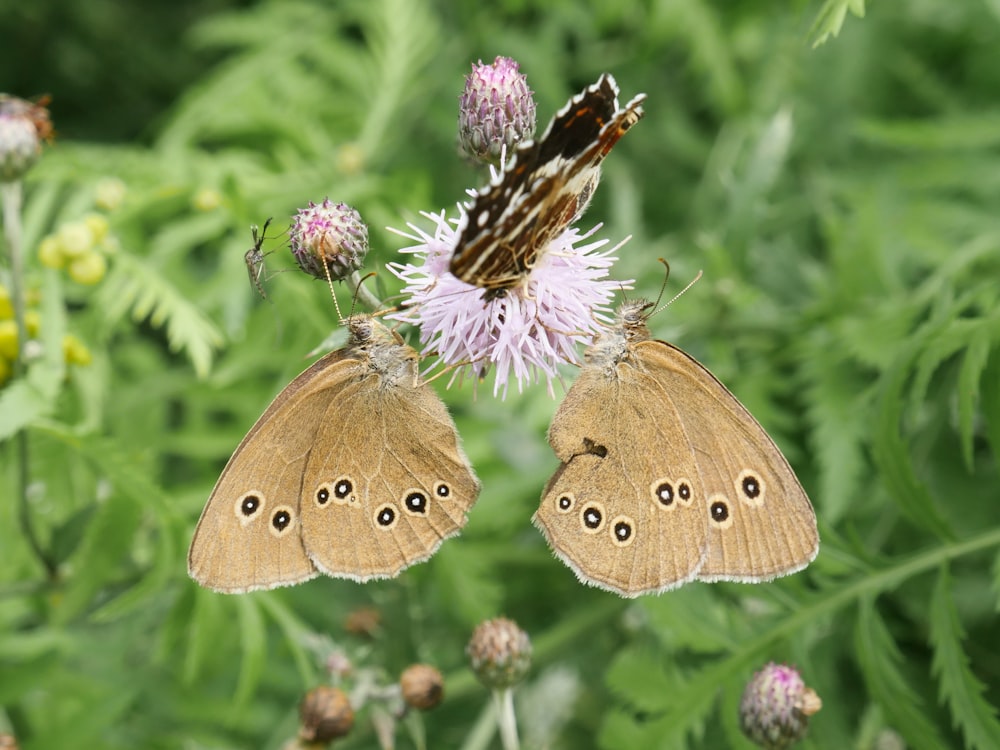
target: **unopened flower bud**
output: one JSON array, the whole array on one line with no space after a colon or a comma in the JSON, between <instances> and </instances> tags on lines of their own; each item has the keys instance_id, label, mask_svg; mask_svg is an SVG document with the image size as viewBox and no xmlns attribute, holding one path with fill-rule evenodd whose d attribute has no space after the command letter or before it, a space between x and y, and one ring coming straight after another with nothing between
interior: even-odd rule
<instances>
[{"instance_id":1,"label":"unopened flower bud","mask_svg":"<svg viewBox=\"0 0 1000 750\"><path fill-rule=\"evenodd\" d=\"M344 203L334 204L327 198L320 204L309 203L309 207L300 210L294 218L290 233L290 248L301 270L321 279L342 280L361 267L368 250L368 228L357 211Z\"/></svg>"},{"instance_id":2,"label":"unopened flower bud","mask_svg":"<svg viewBox=\"0 0 1000 750\"><path fill-rule=\"evenodd\" d=\"M469 158L498 165L504 146L508 154L518 142L533 137L536 127L536 106L524 75L519 72L519 64L512 59L498 56L492 64L477 63L472 66L472 72L467 77L464 91L460 97L459 128L459 140L462 149Z\"/></svg>"},{"instance_id":3,"label":"unopened flower bud","mask_svg":"<svg viewBox=\"0 0 1000 750\"><path fill-rule=\"evenodd\" d=\"M751 741L768 750L782 750L803 737L807 729L809 716L820 710L822 703L815 691L805 685L799 673L792 667L770 663L752 677L743 694L740 706L740 723L742 731Z\"/></svg>"},{"instance_id":4,"label":"unopened flower bud","mask_svg":"<svg viewBox=\"0 0 1000 750\"><path fill-rule=\"evenodd\" d=\"M438 705L443 700L443 678L439 670L432 666L425 664L415 664L408 667L402 674L399 680L403 699L409 706L421 710L428 710Z\"/></svg>"},{"instance_id":5,"label":"unopened flower bud","mask_svg":"<svg viewBox=\"0 0 1000 750\"><path fill-rule=\"evenodd\" d=\"M304 697L300 705L300 724L299 735L305 742L327 742L347 734L354 725L354 713L346 693L341 689L329 686L320 686L309 691Z\"/></svg>"},{"instance_id":6,"label":"unopened flower bud","mask_svg":"<svg viewBox=\"0 0 1000 750\"><path fill-rule=\"evenodd\" d=\"M375 607L363 606L349 612L344 621L344 629L349 633L371 638L375 636L381 626L381 611Z\"/></svg>"},{"instance_id":7,"label":"unopened flower bud","mask_svg":"<svg viewBox=\"0 0 1000 750\"><path fill-rule=\"evenodd\" d=\"M515 622L506 618L498 618L481 623L475 630L466 649L473 671L484 685L491 688L504 688L512 686L522 680L530 669L531 655L531 644L527 633L521 630Z\"/></svg>"},{"instance_id":8,"label":"unopened flower bud","mask_svg":"<svg viewBox=\"0 0 1000 750\"><path fill-rule=\"evenodd\" d=\"M20 179L36 162L41 152L41 142L52 138L52 128L45 100L35 103L0 93L0 182L8 182Z\"/></svg>"}]
</instances>

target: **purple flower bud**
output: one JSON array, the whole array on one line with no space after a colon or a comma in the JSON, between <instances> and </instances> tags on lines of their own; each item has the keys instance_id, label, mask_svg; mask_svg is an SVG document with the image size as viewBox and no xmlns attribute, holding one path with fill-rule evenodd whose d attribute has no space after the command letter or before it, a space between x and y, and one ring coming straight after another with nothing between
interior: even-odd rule
<instances>
[{"instance_id":1,"label":"purple flower bud","mask_svg":"<svg viewBox=\"0 0 1000 750\"><path fill-rule=\"evenodd\" d=\"M321 279L341 280L361 267L368 250L368 228L357 211L344 203L333 204L327 197L320 205L310 202L308 208L301 209L294 218L290 233L290 248L301 270Z\"/></svg>"},{"instance_id":2,"label":"purple flower bud","mask_svg":"<svg viewBox=\"0 0 1000 750\"><path fill-rule=\"evenodd\" d=\"M800 675L794 668L771 662L755 674L748 684L743 694L740 707L740 724L745 735L758 745L769 750L783 750L805 735L808 724L808 717L820 710L822 704L816 692L805 685Z\"/></svg>"},{"instance_id":3,"label":"purple flower bud","mask_svg":"<svg viewBox=\"0 0 1000 750\"><path fill-rule=\"evenodd\" d=\"M536 127L536 106L524 75L520 73L518 63L509 58L498 56L492 64L475 63L467 77L464 92L460 97L459 136L461 148L468 157L478 161L498 164L504 147L508 154L518 142L533 137Z\"/></svg>"}]
</instances>

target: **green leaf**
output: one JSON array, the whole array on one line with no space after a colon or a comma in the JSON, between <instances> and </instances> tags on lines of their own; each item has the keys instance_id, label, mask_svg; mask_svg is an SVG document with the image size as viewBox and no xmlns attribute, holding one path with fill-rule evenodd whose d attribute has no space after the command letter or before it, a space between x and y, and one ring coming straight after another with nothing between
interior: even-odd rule
<instances>
[{"instance_id":1,"label":"green leaf","mask_svg":"<svg viewBox=\"0 0 1000 750\"><path fill-rule=\"evenodd\" d=\"M608 688L615 696L626 703L630 709L642 712L658 712L663 710L672 702L673 696L685 690L684 681L676 669L670 669L671 675L667 674L668 665L662 663L657 651L640 645L623 649L611 663L605 674L605 680Z\"/></svg>"},{"instance_id":2,"label":"green leaf","mask_svg":"<svg viewBox=\"0 0 1000 750\"><path fill-rule=\"evenodd\" d=\"M863 18L865 14L865 0L826 0L819 12L810 30L810 34L813 38L813 49L825 43L828 38L838 36L844 22L848 10L858 18Z\"/></svg>"},{"instance_id":3,"label":"green leaf","mask_svg":"<svg viewBox=\"0 0 1000 750\"><path fill-rule=\"evenodd\" d=\"M974 468L974 459L973 455L975 434L974 421L976 414L976 405L980 382L990 356L991 340L991 326L979 325L974 332L964 355L959 373L957 388L959 435L966 467L971 473ZM997 382L995 380L990 389L998 390Z\"/></svg>"},{"instance_id":4,"label":"green leaf","mask_svg":"<svg viewBox=\"0 0 1000 750\"><path fill-rule=\"evenodd\" d=\"M900 431L904 402L904 389L913 355L905 352L885 376L878 396L875 429L872 451L874 460L880 471L881 477L900 510L917 525L944 539L953 539L953 534L949 525L936 506L926 485L917 478L908 449Z\"/></svg>"},{"instance_id":5,"label":"green leaf","mask_svg":"<svg viewBox=\"0 0 1000 750\"><path fill-rule=\"evenodd\" d=\"M967 750L987 750L995 747L1000 734L1000 723L997 719L997 708L984 700L985 687L971 671L968 658L961 645L964 635L952 594L952 584L947 567L942 565L932 595L930 609L930 639L934 650L933 671L938 678L940 698L949 707L955 727L962 732Z\"/></svg>"},{"instance_id":6,"label":"green leaf","mask_svg":"<svg viewBox=\"0 0 1000 750\"><path fill-rule=\"evenodd\" d=\"M240 629L240 641L242 657L236 691L233 701L232 712L232 720L238 720L239 714L246 709L246 706L258 684L263 673L268 652L265 627L259 604L253 597L239 596L237 600Z\"/></svg>"},{"instance_id":7,"label":"green leaf","mask_svg":"<svg viewBox=\"0 0 1000 750\"><path fill-rule=\"evenodd\" d=\"M921 707L923 701L913 690L907 677L899 669L902 657L896 644L874 607L873 598L867 597L860 602L854 640L858 664L865 678L865 682L872 696L882 707L892 726L904 736L910 746L918 750L937 750L946 746L935 726Z\"/></svg>"},{"instance_id":8,"label":"green leaf","mask_svg":"<svg viewBox=\"0 0 1000 750\"><path fill-rule=\"evenodd\" d=\"M980 406L985 423L985 427L994 458L995 463L1000 464L1000 387L996 387L1000 380L1000 349L994 349L990 354L987 365L984 369L980 386Z\"/></svg>"},{"instance_id":9,"label":"green leaf","mask_svg":"<svg viewBox=\"0 0 1000 750\"><path fill-rule=\"evenodd\" d=\"M98 505L93 517L87 528L85 538L78 553L73 557L73 570L56 615L57 622L68 622L91 604L98 592L120 579L124 566L123 561L132 549L136 532L141 518L141 508L129 498L116 492Z\"/></svg>"},{"instance_id":10,"label":"green leaf","mask_svg":"<svg viewBox=\"0 0 1000 750\"><path fill-rule=\"evenodd\" d=\"M129 253L122 252L116 255L114 267L101 286L99 305L108 324L114 323L130 311L133 319L137 321L148 320L153 327L165 327L171 350L185 350L198 377L204 377L210 369L214 350L222 344L222 337L218 330L183 293L168 280L160 269Z\"/></svg>"}]
</instances>

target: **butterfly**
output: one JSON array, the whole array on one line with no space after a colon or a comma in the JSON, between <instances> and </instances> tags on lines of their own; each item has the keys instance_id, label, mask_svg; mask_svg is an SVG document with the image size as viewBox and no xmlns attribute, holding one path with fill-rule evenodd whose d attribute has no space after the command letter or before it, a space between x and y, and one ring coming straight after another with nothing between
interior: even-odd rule
<instances>
[{"instance_id":1,"label":"butterfly","mask_svg":"<svg viewBox=\"0 0 1000 750\"><path fill-rule=\"evenodd\" d=\"M344 347L327 354L293 380L272 402L231 456L207 502L193 537L188 558L189 575L203 586L220 592L237 593L299 583L322 573L361 581L395 576L406 567L431 557L443 540L460 532L481 487L460 445L456 428L442 400L418 375L419 355L396 334L369 315L354 315L347 319L348 341Z\"/></svg>"},{"instance_id":2,"label":"butterfly","mask_svg":"<svg viewBox=\"0 0 1000 750\"><path fill-rule=\"evenodd\" d=\"M556 553L582 581L628 597L668 590L691 580L760 582L801 570L816 556L819 542L815 514L808 498L783 454L751 414L706 368L676 346L651 338L646 322L649 302L638 300L622 303L616 321L587 348L583 368L556 412L547 437L561 464L548 483L533 519Z\"/></svg>"},{"instance_id":3,"label":"butterfly","mask_svg":"<svg viewBox=\"0 0 1000 750\"><path fill-rule=\"evenodd\" d=\"M618 86L611 74L603 74L598 81L575 96L553 117L540 139L525 141L518 145L510 162L487 186L479 190L464 212L457 229L458 238L448 269L460 280L486 289L489 298L502 295L505 290L519 285L530 272L543 249L584 212L599 182L601 163L616 143L643 115L644 94L637 95L622 109L618 103Z\"/></svg>"}]
</instances>

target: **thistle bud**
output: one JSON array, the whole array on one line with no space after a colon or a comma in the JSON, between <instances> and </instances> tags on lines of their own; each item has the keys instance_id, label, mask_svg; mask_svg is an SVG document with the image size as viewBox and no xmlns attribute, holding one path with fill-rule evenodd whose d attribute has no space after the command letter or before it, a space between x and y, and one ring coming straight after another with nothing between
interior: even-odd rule
<instances>
[{"instance_id":1,"label":"thistle bud","mask_svg":"<svg viewBox=\"0 0 1000 750\"><path fill-rule=\"evenodd\" d=\"M346 735L353 727L354 713L346 693L338 688L327 686L321 686L309 691L304 697L300 705L300 724L299 737L306 742L329 742L336 738Z\"/></svg>"},{"instance_id":2,"label":"thistle bud","mask_svg":"<svg viewBox=\"0 0 1000 750\"><path fill-rule=\"evenodd\" d=\"M344 629L349 633L370 638L374 638L378 633L381 627L381 613L379 609L369 606L363 606L349 612L344 621Z\"/></svg>"},{"instance_id":3,"label":"thistle bud","mask_svg":"<svg viewBox=\"0 0 1000 750\"><path fill-rule=\"evenodd\" d=\"M327 197L320 205L310 202L308 208L301 209L294 218L290 233L290 248L301 270L321 279L342 280L361 267L368 250L368 228L357 211L344 203L333 204Z\"/></svg>"},{"instance_id":4,"label":"thistle bud","mask_svg":"<svg viewBox=\"0 0 1000 750\"><path fill-rule=\"evenodd\" d=\"M505 688L513 686L524 678L530 668L531 656L531 643L527 633L521 630L515 622L506 618L498 618L482 622L475 630L466 649L473 671L483 684L491 688Z\"/></svg>"},{"instance_id":5,"label":"thistle bud","mask_svg":"<svg viewBox=\"0 0 1000 750\"><path fill-rule=\"evenodd\" d=\"M799 673L792 667L770 663L752 677L743 694L740 706L740 727L748 738L766 750L783 750L804 736L808 725L808 717L820 710L822 703L815 691L805 685Z\"/></svg>"},{"instance_id":6,"label":"thistle bud","mask_svg":"<svg viewBox=\"0 0 1000 750\"><path fill-rule=\"evenodd\" d=\"M432 666L425 664L415 664L408 667L402 674L399 680L403 699L408 705L419 710L428 710L438 705L443 700L443 678L439 670Z\"/></svg>"},{"instance_id":7,"label":"thistle bud","mask_svg":"<svg viewBox=\"0 0 1000 750\"><path fill-rule=\"evenodd\" d=\"M52 138L52 128L47 108L47 99L35 103L0 93L0 182L11 182L19 179L34 165L41 153L41 142Z\"/></svg>"},{"instance_id":8,"label":"thistle bud","mask_svg":"<svg viewBox=\"0 0 1000 750\"><path fill-rule=\"evenodd\" d=\"M471 73L466 77L465 89L460 97L459 126L460 145L465 154L473 160L498 164L504 147L508 153L519 142L533 137L536 127L536 106L524 75L519 72L519 64L512 59L498 56L492 64L474 63Z\"/></svg>"}]
</instances>

